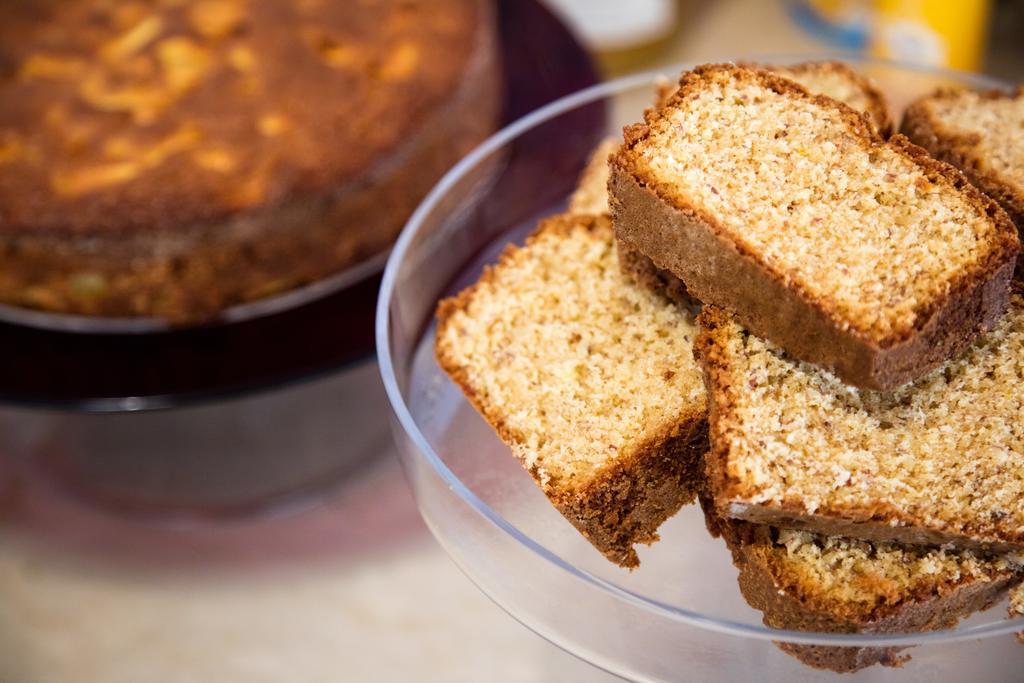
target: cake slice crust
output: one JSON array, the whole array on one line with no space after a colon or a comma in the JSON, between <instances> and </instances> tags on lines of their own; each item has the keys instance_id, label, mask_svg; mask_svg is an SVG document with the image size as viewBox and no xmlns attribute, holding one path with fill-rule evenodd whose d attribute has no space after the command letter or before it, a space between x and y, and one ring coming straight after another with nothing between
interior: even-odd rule
<instances>
[{"instance_id":1,"label":"cake slice crust","mask_svg":"<svg viewBox=\"0 0 1024 683\"><path fill-rule=\"evenodd\" d=\"M710 65L686 73L668 105L648 115L646 123L626 128L626 144L611 160L611 205L618 239L682 279L696 299L728 307L752 330L774 341L797 357L833 370L849 384L888 390L914 379L961 351L1004 312L1018 246L1016 231L1006 214L951 166L938 162L900 136L885 143L862 115L832 99L810 94L798 84L767 72L728 65ZM743 130L739 143L728 136Z\"/></svg>"}]
</instances>

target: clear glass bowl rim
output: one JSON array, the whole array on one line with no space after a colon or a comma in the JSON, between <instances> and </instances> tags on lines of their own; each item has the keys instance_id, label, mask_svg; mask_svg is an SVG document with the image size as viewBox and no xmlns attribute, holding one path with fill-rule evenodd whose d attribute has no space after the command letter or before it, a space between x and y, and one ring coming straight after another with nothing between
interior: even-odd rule
<instances>
[{"instance_id":1,"label":"clear glass bowl rim","mask_svg":"<svg viewBox=\"0 0 1024 683\"><path fill-rule=\"evenodd\" d=\"M457 477L434 450L420 430L405 401L395 373L389 331L389 317L398 271L413 239L442 198L467 174L494 152L529 130L578 107L645 85L652 85L666 74L678 73L708 61L728 62L737 60L723 59L691 62L641 72L601 83L561 98L508 125L483 142L447 172L425 198L410 218L395 244L385 268L376 311L376 348L382 380L395 417L421 456L457 496L494 527L557 568L622 601L666 619L715 632L754 639L826 646L881 647L927 645L973 640L1024 631L1024 617L966 627L926 632L876 634L843 634L777 629L718 618L664 603L627 589L575 566L525 534L484 502ZM851 63L946 77L970 84L979 89L1010 89L1010 84L979 74L845 54L815 55L800 54L776 55L746 57L742 61L785 64L803 61L838 60Z\"/></svg>"}]
</instances>

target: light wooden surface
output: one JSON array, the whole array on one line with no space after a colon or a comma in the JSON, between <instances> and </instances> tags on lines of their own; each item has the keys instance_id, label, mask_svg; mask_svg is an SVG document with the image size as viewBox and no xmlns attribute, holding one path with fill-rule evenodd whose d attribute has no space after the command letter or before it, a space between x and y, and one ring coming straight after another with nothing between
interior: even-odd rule
<instances>
[{"instance_id":1,"label":"light wooden surface","mask_svg":"<svg viewBox=\"0 0 1024 683\"><path fill-rule=\"evenodd\" d=\"M0 681L26 683L244 682L249 683L363 681L555 681L575 677L585 667L540 639L501 612L461 575L414 516L403 514L400 524L414 528L394 529L401 539L385 539L381 548L316 558L300 557L276 567L223 567L215 571L138 569L86 566L40 549L5 543L0 550ZM310 516L306 521L326 539L332 527L342 533L348 524L379 524L338 508ZM388 457L367 479L399 481L396 463ZM267 530L272 543L275 530Z\"/></svg>"}]
</instances>

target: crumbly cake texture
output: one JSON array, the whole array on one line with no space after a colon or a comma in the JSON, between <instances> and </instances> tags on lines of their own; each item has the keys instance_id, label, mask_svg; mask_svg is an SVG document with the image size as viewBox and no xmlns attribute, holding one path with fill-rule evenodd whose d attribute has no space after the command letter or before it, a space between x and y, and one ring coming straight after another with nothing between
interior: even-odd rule
<instances>
[{"instance_id":1,"label":"crumbly cake texture","mask_svg":"<svg viewBox=\"0 0 1024 683\"><path fill-rule=\"evenodd\" d=\"M439 305L435 351L439 363L511 449L559 511L607 558L626 568L639 565L634 544L655 542L659 524L694 499L700 460L706 448L706 397L701 376L691 353L696 329L692 317L667 301L626 281L619 270L609 218L565 215L545 220L523 247L509 246L495 266L487 268L476 284Z\"/></svg>"},{"instance_id":2,"label":"crumbly cake texture","mask_svg":"<svg viewBox=\"0 0 1024 683\"><path fill-rule=\"evenodd\" d=\"M1024 229L1024 87L1010 93L996 90L981 92L958 89L944 89L911 104L905 112L901 128L903 133L934 156L959 168L971 182L1001 205L1020 229Z\"/></svg>"},{"instance_id":3,"label":"crumbly cake texture","mask_svg":"<svg viewBox=\"0 0 1024 683\"><path fill-rule=\"evenodd\" d=\"M372 4L302 1L203 0L155 3L94 0L18 0L0 5L0 302L67 313L123 317L154 316L181 323L210 319L227 306L284 291L339 271L387 248L420 198L446 169L494 128L500 105L493 23L488 4L479 0L445 0L442 7L424 1L384 0Z\"/></svg>"},{"instance_id":4,"label":"crumbly cake texture","mask_svg":"<svg viewBox=\"0 0 1024 683\"><path fill-rule=\"evenodd\" d=\"M706 459L710 490L721 514L753 521L872 540L889 540L1001 551L1024 548L1024 427L1018 418L1024 409L1024 293L1015 285L1009 312L993 331L977 341L958 359L948 362L912 384L890 393L859 390L842 383L832 374L786 356L781 349L742 329L734 318L718 307L704 306L699 319L701 330L695 350L708 386L711 450Z\"/></svg>"},{"instance_id":5,"label":"crumbly cake texture","mask_svg":"<svg viewBox=\"0 0 1024 683\"><path fill-rule=\"evenodd\" d=\"M989 608L1023 579L1020 566L1005 557L984 557L971 552L857 540L782 529L719 517L703 498L709 530L724 539L738 568L740 589L750 606L763 612L765 625L773 628L833 633L895 633L946 629L975 612ZM846 673L877 664L897 667L910 658L904 648L840 647L778 643L780 648L811 666Z\"/></svg>"},{"instance_id":6,"label":"crumbly cake texture","mask_svg":"<svg viewBox=\"0 0 1024 683\"><path fill-rule=\"evenodd\" d=\"M838 101L808 93L799 85L765 71L729 65L708 65L684 74L669 104L647 114L645 123L626 127L624 147L611 158L610 201L618 239L682 279L695 299L728 307L753 331L776 342L794 356L833 370L850 385L889 390L916 378L961 351L1004 313L1018 247L1017 231L1000 207L973 187L955 168L934 159L899 135L886 143L861 115Z\"/></svg>"},{"instance_id":7,"label":"crumbly cake texture","mask_svg":"<svg viewBox=\"0 0 1024 683\"><path fill-rule=\"evenodd\" d=\"M702 499L711 533L724 538L738 568L741 591L751 606L763 612L765 624L773 628L842 633L900 632L949 628L975 611L987 609L1005 593L1008 586L1019 582L1022 575L1003 558L989 559L972 553L847 539L773 527L718 517L707 500ZM780 648L810 666L846 673L878 664L896 667L910 658L901 648L831 647L779 643ZM617 139L604 140L594 153L570 202L570 210L582 213L607 213L607 158L617 147ZM648 258L617 243L622 270L638 284L689 308L695 305L679 278L655 267ZM1024 615L1024 591L1018 598L1020 613Z\"/></svg>"}]
</instances>

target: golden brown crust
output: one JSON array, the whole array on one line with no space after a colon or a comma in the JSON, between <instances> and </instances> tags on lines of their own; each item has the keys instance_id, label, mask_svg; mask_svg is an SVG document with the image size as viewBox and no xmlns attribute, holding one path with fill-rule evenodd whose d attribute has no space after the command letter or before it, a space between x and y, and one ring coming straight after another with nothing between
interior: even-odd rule
<instances>
[{"instance_id":1,"label":"golden brown crust","mask_svg":"<svg viewBox=\"0 0 1024 683\"><path fill-rule=\"evenodd\" d=\"M757 254L731 240L716 220L657 182L637 161L631 151L648 133L648 127L661 114L653 112L646 123L625 128L625 146L611 158L610 198L617 239L651 258L655 265L679 276L696 299L728 306L751 331L778 344L797 357L832 370L847 383L866 388L889 390L912 380L965 349L978 334L990 328L1006 309L1018 244L1016 230L1000 207L971 186L957 169L933 159L900 135L885 143L873 130L865 117L838 101L810 94L794 82L764 71L745 70L727 65L708 65L684 74L674 101L693 88L702 88L704 76L727 69L740 81L753 81L766 88L839 110L853 136L860 138L867 148L888 145L915 163L933 183L945 185L963 194L966 200L997 223L999 238L990 248L986 258L960 274L944 295L920 304L916 312L917 323L909 333L875 337L854 330L834 316L827 301L821 301L794 283L783 282L763 264Z\"/></svg>"},{"instance_id":2,"label":"golden brown crust","mask_svg":"<svg viewBox=\"0 0 1024 683\"><path fill-rule=\"evenodd\" d=\"M707 424L703 413L696 409L693 414L683 418L628 456L620 458L601 471L581 489L560 491L549 488L544 491L559 510L588 540L610 560L623 567L632 568L639 566L639 559L633 545L650 544L658 540L657 529L684 505L695 502L703 455L707 449Z\"/></svg>"},{"instance_id":3,"label":"golden brown crust","mask_svg":"<svg viewBox=\"0 0 1024 683\"><path fill-rule=\"evenodd\" d=\"M109 3L96 0L43 0L37 3L12 2L0 5L0 50L14 77L0 81L0 130L11 153L0 166L0 231L90 234L155 229L223 220L239 210L329 191L366 173L374 164L400 149L407 136L456 91L480 44L478 29L488 19L486 6L477 0L446 0L443 10L433 3L384 0L370 6L360 3L206 0L184 3ZM127 165L103 183L85 182L87 172L117 161ZM219 169L217 161L230 166L230 173Z\"/></svg>"},{"instance_id":4,"label":"golden brown crust","mask_svg":"<svg viewBox=\"0 0 1024 683\"><path fill-rule=\"evenodd\" d=\"M725 540L739 573L738 580L742 594L751 606L763 612L765 624L773 628L824 633L889 633L912 632L950 628L974 612L986 609L996 602L1008 588L1020 582L1021 575L1008 566L992 562L981 577L942 578L872 605L820 599L817 590L802 590L799 581L787 568L786 549L777 545L772 527L719 517L709 499L701 497L709 529ZM903 648L844 647L805 645L779 642L780 648L811 666L843 673L856 671L872 665L899 666L909 659Z\"/></svg>"},{"instance_id":5,"label":"golden brown crust","mask_svg":"<svg viewBox=\"0 0 1024 683\"><path fill-rule=\"evenodd\" d=\"M972 183L1002 206L1019 229L1024 229L1024 192L1006 182L995 173L987 169L977 149L979 136L958 134L932 115L929 103L947 99L955 99L961 91L946 88L913 102L904 113L901 128L904 135L935 157L960 169ZM1012 92L993 90L977 93L982 101L1024 98L1024 87Z\"/></svg>"},{"instance_id":6,"label":"golden brown crust","mask_svg":"<svg viewBox=\"0 0 1024 683\"><path fill-rule=\"evenodd\" d=\"M636 568L640 561L633 546L638 543L648 544L658 540L657 528L684 505L695 501L703 454L707 448L707 426L703 406L695 406L691 414L681 416L675 424L667 425L630 453L619 455L584 484L570 487L556 481L543 481L536 470L527 468L537 484L561 513L608 559L623 567ZM434 345L437 362L506 444L522 443L525 437L509 427L502 412L478 395L464 367L441 345ZM520 248L510 244L502 253L495 265L487 267L474 285L439 303L437 313L438 339L458 311L465 311L478 290L492 284L497 270L510 264ZM607 216L567 215L546 219L526 241L526 248L546 235L568 235L575 230L610 233L611 227Z\"/></svg>"},{"instance_id":7,"label":"golden brown crust","mask_svg":"<svg viewBox=\"0 0 1024 683\"><path fill-rule=\"evenodd\" d=\"M452 0L463 9L452 15L396 2L370 10L352 3L199 1L179 8L153 7L139 17L127 9L106 11L90 0L14 4L0 8L1 62L22 75L0 84L0 252L0 302L66 313L120 317L152 316L180 325L207 321L229 306L278 293L333 274L386 249L420 198L451 164L494 129L500 100L492 19L485 3L474 0ZM143 66L175 58L196 67L195 82L163 93ZM150 27L156 32L124 61L96 57L126 35L139 35ZM87 172L112 166L104 155L123 149L122 169L133 172L117 182L89 184ZM90 25L57 51L43 29L76 22L88 13ZM224 35L204 35L193 15L216 24L242 7ZM110 97L89 91L79 103L72 94L109 76ZM74 156L61 152L66 137L79 130L87 132ZM51 130L43 110L68 121ZM434 41L431 36L452 33L457 39ZM11 126L20 132L15 140L4 132Z\"/></svg>"}]
</instances>

